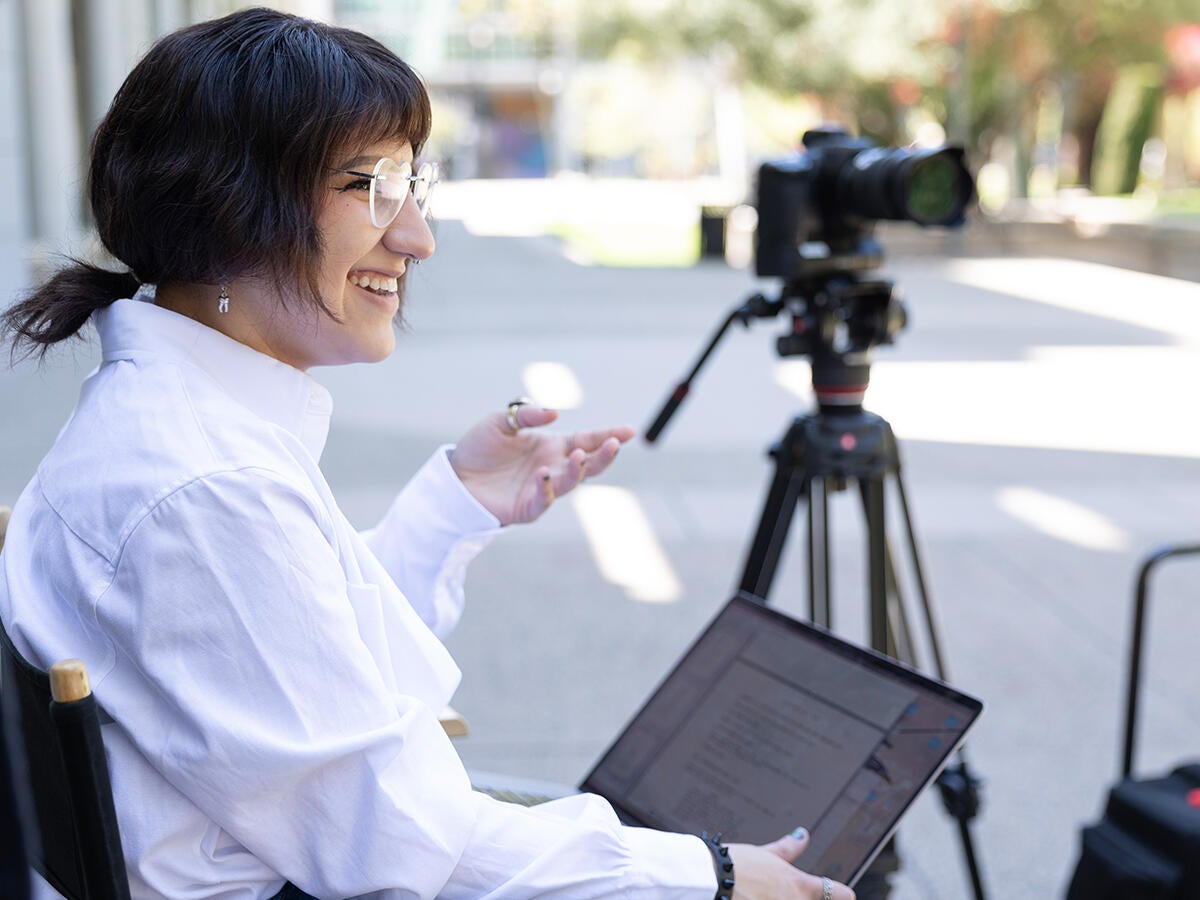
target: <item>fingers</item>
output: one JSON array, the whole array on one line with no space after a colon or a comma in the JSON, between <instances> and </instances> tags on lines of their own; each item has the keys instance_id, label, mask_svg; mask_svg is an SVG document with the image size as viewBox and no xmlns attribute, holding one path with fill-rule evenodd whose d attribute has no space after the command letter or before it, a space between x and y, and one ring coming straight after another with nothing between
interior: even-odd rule
<instances>
[{"instance_id":1,"label":"fingers","mask_svg":"<svg viewBox=\"0 0 1200 900\"><path fill-rule=\"evenodd\" d=\"M632 439L635 434L634 428L626 426L595 431L574 433L568 436L566 445L568 454L571 458L580 450L585 451L585 459L586 477L592 477L598 475L605 471L614 460L622 444Z\"/></svg>"},{"instance_id":2,"label":"fingers","mask_svg":"<svg viewBox=\"0 0 1200 900\"><path fill-rule=\"evenodd\" d=\"M839 882L820 876L806 874L805 877L808 883L808 889L813 900L852 900L856 900L856 894L851 888Z\"/></svg>"},{"instance_id":3,"label":"fingers","mask_svg":"<svg viewBox=\"0 0 1200 900\"><path fill-rule=\"evenodd\" d=\"M594 474L592 461L587 453L577 447L568 457L566 466L561 474L557 489L559 495L566 493L575 487L588 476Z\"/></svg>"},{"instance_id":4,"label":"fingers","mask_svg":"<svg viewBox=\"0 0 1200 900\"><path fill-rule=\"evenodd\" d=\"M517 434L520 429L540 427L554 422L558 417L558 410L549 409L527 403L518 404L514 402L509 408L493 416L500 429L510 434ZM515 423L517 431L513 429Z\"/></svg>"},{"instance_id":5,"label":"fingers","mask_svg":"<svg viewBox=\"0 0 1200 900\"><path fill-rule=\"evenodd\" d=\"M532 510L534 519L543 512L553 503L556 498L556 493L552 477L548 468L544 467L538 470L537 476L540 482L541 487L540 498L540 508L536 508Z\"/></svg>"},{"instance_id":6,"label":"fingers","mask_svg":"<svg viewBox=\"0 0 1200 900\"><path fill-rule=\"evenodd\" d=\"M794 862L804 851L807 847L810 839L807 830L803 828L797 828L790 834L782 837L771 843L762 846L763 848L776 855L788 862Z\"/></svg>"},{"instance_id":7,"label":"fingers","mask_svg":"<svg viewBox=\"0 0 1200 900\"><path fill-rule=\"evenodd\" d=\"M587 473L587 454L580 450L575 450L568 459L567 463L557 474L548 467L542 466L535 471L536 491L534 501L524 520L531 521L544 513L557 498L569 492L581 482Z\"/></svg>"},{"instance_id":8,"label":"fingers","mask_svg":"<svg viewBox=\"0 0 1200 900\"><path fill-rule=\"evenodd\" d=\"M621 444L618 439L611 437L604 442L593 453L585 453L578 447L572 451L570 459L580 455L587 477L592 477L600 474L606 470L616 457Z\"/></svg>"},{"instance_id":9,"label":"fingers","mask_svg":"<svg viewBox=\"0 0 1200 900\"><path fill-rule=\"evenodd\" d=\"M589 452L594 452L611 438L615 438L620 445L632 439L636 433L632 427L626 426L617 427L587 432L578 432L573 435L574 447L580 447Z\"/></svg>"},{"instance_id":10,"label":"fingers","mask_svg":"<svg viewBox=\"0 0 1200 900\"><path fill-rule=\"evenodd\" d=\"M801 827L771 843L763 845L763 849L779 857L789 863L794 863L803 853L809 844L810 836L806 829ZM855 893L845 885L822 876L803 873L808 891L814 899L827 900L855 900Z\"/></svg>"}]
</instances>

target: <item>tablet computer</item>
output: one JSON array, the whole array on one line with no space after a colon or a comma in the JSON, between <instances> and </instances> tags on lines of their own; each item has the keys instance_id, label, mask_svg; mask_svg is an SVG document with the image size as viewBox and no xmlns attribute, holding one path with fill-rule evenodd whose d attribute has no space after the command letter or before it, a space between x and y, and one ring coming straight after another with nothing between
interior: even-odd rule
<instances>
[{"instance_id":1,"label":"tablet computer","mask_svg":"<svg viewBox=\"0 0 1200 900\"><path fill-rule=\"evenodd\" d=\"M688 833L720 832L726 842L767 843L803 824L812 833L801 864L803 868L853 885L887 841L918 794L935 779L983 711L980 701L890 658L847 641L815 625L789 617L748 595L737 595L724 606L586 776L580 788L606 797L627 824Z\"/></svg>"}]
</instances>

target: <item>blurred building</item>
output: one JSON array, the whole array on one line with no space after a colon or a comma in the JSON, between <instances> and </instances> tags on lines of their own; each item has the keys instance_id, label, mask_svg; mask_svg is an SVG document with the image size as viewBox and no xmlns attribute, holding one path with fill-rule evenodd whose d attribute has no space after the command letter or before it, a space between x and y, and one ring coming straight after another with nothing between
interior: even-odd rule
<instances>
[{"instance_id":1,"label":"blurred building","mask_svg":"<svg viewBox=\"0 0 1200 900\"><path fill-rule=\"evenodd\" d=\"M334 15L339 23L371 34L415 67L425 79L437 110L432 148L456 178L539 177L574 166L569 156L572 143L561 97L575 59L573 3L524 0L334 0Z\"/></svg>"},{"instance_id":2,"label":"blurred building","mask_svg":"<svg viewBox=\"0 0 1200 900\"><path fill-rule=\"evenodd\" d=\"M86 253L87 212L82 195L89 138L130 68L154 40L171 30L252 4L230 0L0 0L0 162L8 188L0 208L0 299L5 303L47 264L54 253ZM297 0L263 3L314 18L332 18L333 0Z\"/></svg>"}]
</instances>

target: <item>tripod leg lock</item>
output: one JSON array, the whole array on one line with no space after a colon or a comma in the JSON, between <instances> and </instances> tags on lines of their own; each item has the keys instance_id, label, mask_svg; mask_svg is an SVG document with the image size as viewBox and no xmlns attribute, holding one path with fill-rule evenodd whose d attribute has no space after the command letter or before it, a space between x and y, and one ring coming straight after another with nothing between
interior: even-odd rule
<instances>
[{"instance_id":1,"label":"tripod leg lock","mask_svg":"<svg viewBox=\"0 0 1200 900\"><path fill-rule=\"evenodd\" d=\"M950 815L961 822L966 822L976 817L981 807L981 780L969 772L962 762L945 768L936 781L943 804Z\"/></svg>"}]
</instances>

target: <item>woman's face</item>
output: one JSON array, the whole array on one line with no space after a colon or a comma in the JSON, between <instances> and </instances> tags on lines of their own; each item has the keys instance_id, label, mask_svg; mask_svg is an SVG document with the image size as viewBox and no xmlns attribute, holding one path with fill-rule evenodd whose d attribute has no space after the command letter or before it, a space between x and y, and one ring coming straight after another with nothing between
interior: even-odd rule
<instances>
[{"instance_id":1,"label":"woman's face","mask_svg":"<svg viewBox=\"0 0 1200 900\"><path fill-rule=\"evenodd\" d=\"M436 246L430 229L412 196L406 198L392 223L382 230L372 223L369 204L370 179L337 171L329 175L327 198L316 219L326 247L320 277L321 296L338 321L323 314L282 315L272 322L269 353L301 370L314 366L380 361L389 356L396 344L393 320L400 306L397 283L410 264L431 257ZM388 156L399 163L414 161L412 147L407 143L372 145L337 163L336 168L370 173L380 157Z\"/></svg>"}]
</instances>

